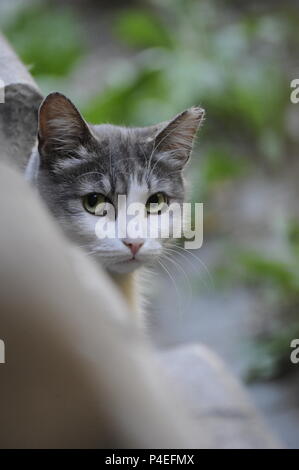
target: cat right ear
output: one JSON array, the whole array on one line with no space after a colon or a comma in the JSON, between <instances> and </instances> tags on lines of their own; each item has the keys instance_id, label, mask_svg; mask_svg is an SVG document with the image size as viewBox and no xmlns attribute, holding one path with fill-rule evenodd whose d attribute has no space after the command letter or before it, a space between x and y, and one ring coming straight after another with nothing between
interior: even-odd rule
<instances>
[{"instance_id":1,"label":"cat right ear","mask_svg":"<svg viewBox=\"0 0 299 470\"><path fill-rule=\"evenodd\" d=\"M42 103L39 110L38 125L38 146L40 155L46 159L53 158L56 156L66 156L71 154L80 145L84 145L91 136L88 126L77 109L71 101L61 93L55 92L48 95Z\"/></svg>"},{"instance_id":2,"label":"cat right ear","mask_svg":"<svg viewBox=\"0 0 299 470\"><path fill-rule=\"evenodd\" d=\"M182 112L176 116L163 127L155 138L154 149L158 152L165 152L165 160L173 169L183 169L189 159L196 133L204 118L205 112L200 106L194 106Z\"/></svg>"}]
</instances>

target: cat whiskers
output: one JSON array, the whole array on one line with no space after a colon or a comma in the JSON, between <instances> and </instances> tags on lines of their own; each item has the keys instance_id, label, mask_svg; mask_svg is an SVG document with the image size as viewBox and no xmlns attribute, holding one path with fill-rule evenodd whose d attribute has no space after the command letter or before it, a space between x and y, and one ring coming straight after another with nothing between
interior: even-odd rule
<instances>
[{"instance_id":1,"label":"cat whiskers","mask_svg":"<svg viewBox=\"0 0 299 470\"><path fill-rule=\"evenodd\" d=\"M179 315L182 316L181 303L182 300L180 292L176 284L175 280L160 259L157 260L158 263L167 274L171 280L174 286L178 300L179 310Z\"/></svg>"},{"instance_id":2,"label":"cat whiskers","mask_svg":"<svg viewBox=\"0 0 299 470\"><path fill-rule=\"evenodd\" d=\"M189 255L198 262L200 263L204 270L207 275L211 289L215 289L215 283L213 277L205 263L196 255L192 252L178 245L175 244L171 246L176 248L167 248L173 251L172 252L182 256L190 262L194 269L195 266L194 262L191 261L188 255ZM176 251L176 249L179 249L183 251L183 253Z\"/></svg>"},{"instance_id":3,"label":"cat whiskers","mask_svg":"<svg viewBox=\"0 0 299 470\"><path fill-rule=\"evenodd\" d=\"M184 309L186 311L190 304L191 304L192 298L192 286L189 277L187 273L177 260L173 260L172 250L170 252L169 248L164 248L163 254L160 256L170 262L174 265L178 272L184 273L183 274L183 276L186 282L187 287L187 291L188 293L184 302L186 305ZM168 255L169 252L169 257Z\"/></svg>"}]
</instances>

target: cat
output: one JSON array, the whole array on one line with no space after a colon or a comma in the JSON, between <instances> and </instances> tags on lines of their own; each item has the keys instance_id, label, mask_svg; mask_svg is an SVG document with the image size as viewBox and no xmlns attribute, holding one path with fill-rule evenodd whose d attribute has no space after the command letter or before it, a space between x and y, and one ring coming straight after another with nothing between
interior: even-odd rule
<instances>
[{"instance_id":1,"label":"cat","mask_svg":"<svg viewBox=\"0 0 299 470\"><path fill-rule=\"evenodd\" d=\"M73 103L61 93L53 92L44 99L39 110L37 144L33 150L25 172L26 178L35 185L41 197L62 227L68 237L87 251L100 263L117 285L125 297L131 310L136 313L139 307L135 273L142 266L152 264L163 252L163 248L167 240L160 238L101 238L96 235L96 223L108 216L104 208L110 204L115 210L115 224L118 217L117 195L127 196L127 204L138 202L144 204L149 222L161 215L161 207L175 202L181 205L185 197L185 187L183 171L190 157L196 133L204 117L204 110L200 107L192 107L182 112L169 121L143 128L127 128L108 124L92 125L85 121Z\"/></svg>"}]
</instances>

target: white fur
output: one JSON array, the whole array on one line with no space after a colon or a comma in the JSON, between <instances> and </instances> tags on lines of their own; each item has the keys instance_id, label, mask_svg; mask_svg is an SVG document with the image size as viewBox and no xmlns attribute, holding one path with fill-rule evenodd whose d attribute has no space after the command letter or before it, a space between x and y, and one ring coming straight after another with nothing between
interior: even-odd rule
<instances>
[{"instance_id":1,"label":"white fur","mask_svg":"<svg viewBox=\"0 0 299 470\"><path fill-rule=\"evenodd\" d=\"M96 236L96 225L100 218L89 213L79 206L81 202L73 201L74 207L77 211L81 210L77 217L77 231L80 239L79 243L84 240L86 247L95 257L98 257L101 264L110 271L118 273L126 273L131 272L145 264L152 263L154 259L160 255L162 250L161 240L157 239L143 238L142 240L126 239L127 242L132 242L143 241L143 245L135 256L135 260L132 260L132 254L129 248L118 238L103 238L101 239ZM140 184L133 178L130 183L129 191L127 197L127 206L135 202L145 204L150 194L146 183ZM122 215L119 211L118 216L119 217L125 216L126 224L130 222L130 216ZM117 221L111 220L110 222L115 225L115 231L117 235ZM161 217L157 214L155 215L148 215L150 224L150 217Z\"/></svg>"},{"instance_id":2,"label":"white fur","mask_svg":"<svg viewBox=\"0 0 299 470\"><path fill-rule=\"evenodd\" d=\"M31 183L34 184L36 181L38 174L40 162L40 159L39 154L37 148L37 143L36 143L33 149L30 157L25 170L25 179Z\"/></svg>"}]
</instances>

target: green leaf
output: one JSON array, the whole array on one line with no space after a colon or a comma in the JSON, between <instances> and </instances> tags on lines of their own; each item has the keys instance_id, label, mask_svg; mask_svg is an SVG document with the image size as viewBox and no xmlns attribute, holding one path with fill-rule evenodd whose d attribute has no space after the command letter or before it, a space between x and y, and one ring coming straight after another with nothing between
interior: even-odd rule
<instances>
[{"instance_id":1,"label":"green leaf","mask_svg":"<svg viewBox=\"0 0 299 470\"><path fill-rule=\"evenodd\" d=\"M201 169L203 176L204 181L208 184L219 182L232 179L240 176L244 173L246 169L246 165L243 157L233 157L232 154L222 149L215 148L210 150L207 154L206 159Z\"/></svg>"},{"instance_id":2,"label":"green leaf","mask_svg":"<svg viewBox=\"0 0 299 470\"><path fill-rule=\"evenodd\" d=\"M110 122L121 125L145 125L150 123L145 120L148 119L146 109L143 110L143 117L139 111L141 105L145 99L162 97L164 88L163 78L158 70L140 70L135 76L127 82L106 89L83 108L83 115L89 122L93 123Z\"/></svg>"},{"instance_id":3,"label":"green leaf","mask_svg":"<svg viewBox=\"0 0 299 470\"><path fill-rule=\"evenodd\" d=\"M249 280L259 281L259 282L263 281L271 284L285 291L292 292L297 290L297 279L293 267L284 262L265 258L256 253L249 252L240 254L239 260L242 265Z\"/></svg>"},{"instance_id":4,"label":"green leaf","mask_svg":"<svg viewBox=\"0 0 299 470\"><path fill-rule=\"evenodd\" d=\"M30 67L32 74L36 76L42 75L63 76L69 72L82 53L82 35L79 34L79 24L69 9L59 7L51 6L46 3L42 4L29 3L23 7L9 23L3 26L4 32L25 64Z\"/></svg>"},{"instance_id":5,"label":"green leaf","mask_svg":"<svg viewBox=\"0 0 299 470\"><path fill-rule=\"evenodd\" d=\"M295 369L290 360L291 349L290 344L293 339L299 337L299 323L295 321L290 325L277 330L267 337L253 341L251 345L252 360L249 366L245 377L245 381L250 382L261 380L270 380L281 376Z\"/></svg>"},{"instance_id":6,"label":"green leaf","mask_svg":"<svg viewBox=\"0 0 299 470\"><path fill-rule=\"evenodd\" d=\"M299 224L298 220L291 220L288 227L288 240L290 244L292 250L297 259L297 263L298 263L299 257ZM299 270L299 265L298 268Z\"/></svg>"},{"instance_id":7,"label":"green leaf","mask_svg":"<svg viewBox=\"0 0 299 470\"><path fill-rule=\"evenodd\" d=\"M174 44L167 30L158 19L157 17L148 12L144 11L133 10L131 11L127 11L121 14L116 23L115 29L118 36L130 46L143 48L158 47L170 48Z\"/></svg>"}]
</instances>

